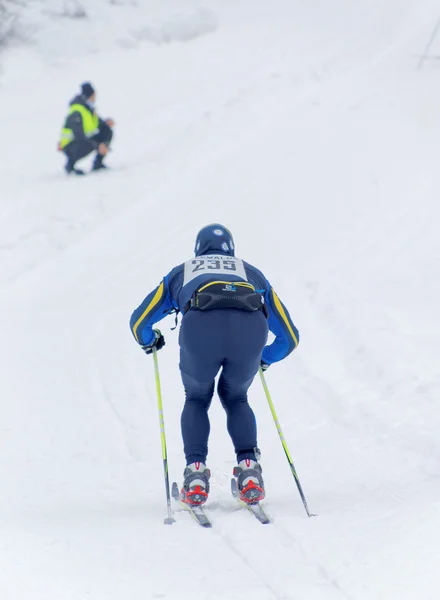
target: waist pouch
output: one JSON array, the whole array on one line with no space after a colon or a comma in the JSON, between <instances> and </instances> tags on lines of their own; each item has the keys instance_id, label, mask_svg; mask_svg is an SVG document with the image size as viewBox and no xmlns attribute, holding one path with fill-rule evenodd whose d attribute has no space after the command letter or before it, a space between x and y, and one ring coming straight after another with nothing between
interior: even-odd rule
<instances>
[{"instance_id":1,"label":"waist pouch","mask_svg":"<svg viewBox=\"0 0 440 600\"><path fill-rule=\"evenodd\" d=\"M231 282L215 281L205 285L195 292L187 306L185 311L192 309L205 311L206 310L225 308L233 308L251 312L262 310L267 318L267 311L262 294L256 291L252 285L246 282Z\"/></svg>"}]
</instances>

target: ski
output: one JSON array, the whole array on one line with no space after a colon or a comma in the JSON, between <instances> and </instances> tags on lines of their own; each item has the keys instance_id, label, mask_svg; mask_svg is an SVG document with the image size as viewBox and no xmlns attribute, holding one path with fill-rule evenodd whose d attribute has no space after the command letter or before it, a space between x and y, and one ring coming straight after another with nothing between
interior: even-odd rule
<instances>
[{"instance_id":1,"label":"ski","mask_svg":"<svg viewBox=\"0 0 440 600\"><path fill-rule=\"evenodd\" d=\"M190 513L194 520L201 526L205 528L212 528L212 523L206 515L202 506L192 506L181 501L180 496L179 489L177 483L173 481L172 488L172 496L186 511Z\"/></svg>"},{"instance_id":2,"label":"ski","mask_svg":"<svg viewBox=\"0 0 440 600\"><path fill-rule=\"evenodd\" d=\"M239 502L240 506L244 507L262 524L269 524L271 523L270 519L260 504L261 503L249 504L245 502L240 499L236 479L232 478L231 481L231 490L233 497Z\"/></svg>"},{"instance_id":3,"label":"ski","mask_svg":"<svg viewBox=\"0 0 440 600\"><path fill-rule=\"evenodd\" d=\"M181 506L185 510L190 513L193 519L201 526L205 528L211 528L212 524L205 512L202 506L191 506L181 501L179 489L177 483L173 481L172 488L172 496ZM261 503L249 504L240 500L236 480L231 478L231 489L233 497L235 498L240 506L247 509L261 524L270 524L271 520L263 508L260 504Z\"/></svg>"},{"instance_id":4,"label":"ski","mask_svg":"<svg viewBox=\"0 0 440 600\"><path fill-rule=\"evenodd\" d=\"M240 504L245 506L255 517L261 524L269 524L271 523L270 519L262 507L259 503L251 505L248 504L239 500Z\"/></svg>"}]
</instances>

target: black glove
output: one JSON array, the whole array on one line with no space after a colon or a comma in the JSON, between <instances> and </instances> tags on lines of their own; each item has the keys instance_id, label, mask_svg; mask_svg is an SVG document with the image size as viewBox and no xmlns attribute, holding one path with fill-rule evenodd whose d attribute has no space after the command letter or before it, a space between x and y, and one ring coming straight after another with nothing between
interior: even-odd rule
<instances>
[{"instance_id":1,"label":"black glove","mask_svg":"<svg viewBox=\"0 0 440 600\"><path fill-rule=\"evenodd\" d=\"M145 345L141 346L142 350L147 354L151 354L154 348L157 351L161 349L165 345L165 341L164 337L160 331L161 330L155 329L153 331L154 335L155 333L155 338L153 342L149 345Z\"/></svg>"},{"instance_id":2,"label":"black glove","mask_svg":"<svg viewBox=\"0 0 440 600\"><path fill-rule=\"evenodd\" d=\"M270 366L271 365L264 363L262 360L260 363L260 367L264 373Z\"/></svg>"}]
</instances>

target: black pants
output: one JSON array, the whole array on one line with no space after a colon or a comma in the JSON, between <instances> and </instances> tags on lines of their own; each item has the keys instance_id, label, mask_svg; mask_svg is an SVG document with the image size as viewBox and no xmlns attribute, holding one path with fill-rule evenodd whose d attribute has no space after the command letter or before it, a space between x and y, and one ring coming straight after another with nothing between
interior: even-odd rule
<instances>
[{"instance_id":1,"label":"black pants","mask_svg":"<svg viewBox=\"0 0 440 600\"><path fill-rule=\"evenodd\" d=\"M181 419L182 434L187 464L199 461L205 463L208 452L208 441L210 429L208 411L213 395L216 375L222 369L218 384L218 394L227 415L227 427L234 446L238 461L248 458L255 459L254 449L257 445L257 436L255 416L248 403L247 392L259 368L262 352L267 340L268 332L267 321L262 311L250 312L234 309L217 309L208 311L189 310L183 317L179 336L180 352L180 369L185 392L185 402Z\"/></svg>"},{"instance_id":2,"label":"black pants","mask_svg":"<svg viewBox=\"0 0 440 600\"><path fill-rule=\"evenodd\" d=\"M106 123L102 122L98 133L86 140L75 140L69 143L63 150L70 162L74 164L77 161L87 156L97 148L97 144L103 143L109 146L113 136L113 131Z\"/></svg>"}]
</instances>

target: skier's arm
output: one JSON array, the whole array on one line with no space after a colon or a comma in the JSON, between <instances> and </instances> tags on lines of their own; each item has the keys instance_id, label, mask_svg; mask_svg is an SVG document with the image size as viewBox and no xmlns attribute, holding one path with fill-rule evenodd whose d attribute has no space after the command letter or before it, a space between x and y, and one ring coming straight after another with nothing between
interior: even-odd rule
<instances>
[{"instance_id":1,"label":"skier's arm","mask_svg":"<svg viewBox=\"0 0 440 600\"><path fill-rule=\"evenodd\" d=\"M91 139L87 137L84 131L83 121L82 116L80 112L76 111L69 115L66 121L65 127L72 130L74 137L74 141L86 141L90 143L93 148L98 148L98 143Z\"/></svg>"},{"instance_id":2,"label":"skier's arm","mask_svg":"<svg viewBox=\"0 0 440 600\"><path fill-rule=\"evenodd\" d=\"M71 129L74 135L74 138L76 141L81 140L86 140L88 139L84 131L82 114L78 111L72 113L67 117L65 125L66 128Z\"/></svg>"},{"instance_id":3,"label":"skier's arm","mask_svg":"<svg viewBox=\"0 0 440 600\"><path fill-rule=\"evenodd\" d=\"M262 362L269 365L285 358L298 346L299 340L299 333L292 320L288 311L276 294L274 290L270 287L268 292L266 292L265 297L266 305L268 309L268 325L271 332L275 335L275 339L273 343L265 347L262 354Z\"/></svg>"},{"instance_id":4,"label":"skier's arm","mask_svg":"<svg viewBox=\"0 0 440 600\"><path fill-rule=\"evenodd\" d=\"M167 276L162 281L144 300L138 308L133 313L130 320L130 327L134 337L141 346L149 345L155 340L155 335L153 332L153 325L164 318L174 310L174 305L170 296Z\"/></svg>"},{"instance_id":5,"label":"skier's arm","mask_svg":"<svg viewBox=\"0 0 440 600\"><path fill-rule=\"evenodd\" d=\"M98 117L99 119L99 129L108 127L111 129L113 128L115 124L113 119L110 118L104 119L100 117Z\"/></svg>"}]
</instances>

